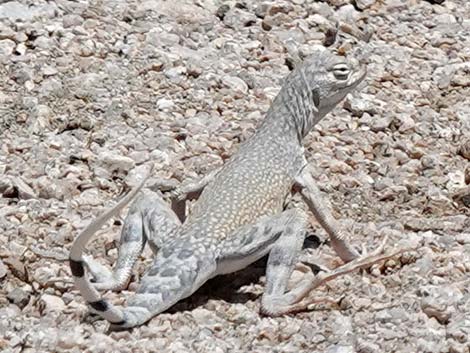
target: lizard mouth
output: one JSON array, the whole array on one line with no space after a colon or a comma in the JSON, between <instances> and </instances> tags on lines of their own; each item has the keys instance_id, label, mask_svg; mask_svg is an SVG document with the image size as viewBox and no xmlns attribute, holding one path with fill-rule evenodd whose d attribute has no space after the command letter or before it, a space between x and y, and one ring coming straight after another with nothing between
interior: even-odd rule
<instances>
[{"instance_id":1,"label":"lizard mouth","mask_svg":"<svg viewBox=\"0 0 470 353\"><path fill-rule=\"evenodd\" d=\"M367 75L367 69L365 65L362 65L358 64L358 68L359 68L350 78L350 82L349 86L352 88L356 87L356 86L364 80Z\"/></svg>"}]
</instances>

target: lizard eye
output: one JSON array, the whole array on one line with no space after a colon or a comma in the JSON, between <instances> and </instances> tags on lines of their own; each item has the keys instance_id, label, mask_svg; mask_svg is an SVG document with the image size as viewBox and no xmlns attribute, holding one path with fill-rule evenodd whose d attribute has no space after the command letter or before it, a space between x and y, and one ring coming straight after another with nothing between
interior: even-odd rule
<instances>
[{"instance_id":1,"label":"lizard eye","mask_svg":"<svg viewBox=\"0 0 470 353\"><path fill-rule=\"evenodd\" d=\"M350 75L350 71L349 67L345 64L341 63L342 64L338 64L333 67L333 73L336 79L340 80L344 80L348 79L349 75Z\"/></svg>"}]
</instances>

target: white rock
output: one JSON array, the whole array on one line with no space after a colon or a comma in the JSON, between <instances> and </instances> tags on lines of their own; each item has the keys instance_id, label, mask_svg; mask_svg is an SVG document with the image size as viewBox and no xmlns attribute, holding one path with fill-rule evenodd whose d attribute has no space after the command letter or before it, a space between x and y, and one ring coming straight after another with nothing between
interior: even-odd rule
<instances>
[{"instance_id":1,"label":"white rock","mask_svg":"<svg viewBox=\"0 0 470 353\"><path fill-rule=\"evenodd\" d=\"M146 35L145 39L146 43L156 47L167 46L172 46L178 43L180 39L178 35L170 33L164 32L158 29L151 29Z\"/></svg>"},{"instance_id":2,"label":"white rock","mask_svg":"<svg viewBox=\"0 0 470 353\"><path fill-rule=\"evenodd\" d=\"M368 8L370 7L376 3L376 0L356 0L356 5L359 9L363 10Z\"/></svg>"},{"instance_id":3,"label":"white rock","mask_svg":"<svg viewBox=\"0 0 470 353\"><path fill-rule=\"evenodd\" d=\"M413 118L409 116L405 115L403 115L399 117L400 124L399 125L399 131L401 132L405 132L414 129L416 124Z\"/></svg>"},{"instance_id":4,"label":"white rock","mask_svg":"<svg viewBox=\"0 0 470 353\"><path fill-rule=\"evenodd\" d=\"M134 160L128 157L124 156L111 152L102 152L98 158L102 166L107 169L113 171L128 171L133 168L134 168L135 164Z\"/></svg>"},{"instance_id":5,"label":"white rock","mask_svg":"<svg viewBox=\"0 0 470 353\"><path fill-rule=\"evenodd\" d=\"M373 116L376 112L376 106L374 105L373 98L369 95L364 95L359 98L357 98L351 95L348 95L344 103L344 108L351 112L355 116L361 117L365 111Z\"/></svg>"},{"instance_id":6,"label":"white rock","mask_svg":"<svg viewBox=\"0 0 470 353\"><path fill-rule=\"evenodd\" d=\"M438 23L445 24L452 24L456 23L456 19L452 14L444 13L436 16L435 16L434 20Z\"/></svg>"},{"instance_id":7,"label":"white rock","mask_svg":"<svg viewBox=\"0 0 470 353\"><path fill-rule=\"evenodd\" d=\"M18 20L22 20L24 21L32 19L34 12L31 8L16 1L8 2L0 5L0 18L4 18L9 19L13 21Z\"/></svg>"},{"instance_id":8,"label":"white rock","mask_svg":"<svg viewBox=\"0 0 470 353\"><path fill-rule=\"evenodd\" d=\"M2 262L0 258L0 279L1 279L5 277L7 273L7 269L3 262Z\"/></svg>"},{"instance_id":9,"label":"white rock","mask_svg":"<svg viewBox=\"0 0 470 353\"><path fill-rule=\"evenodd\" d=\"M16 47L15 51L20 55L24 55L26 53L27 49L26 45L23 43L19 43Z\"/></svg>"},{"instance_id":10,"label":"white rock","mask_svg":"<svg viewBox=\"0 0 470 353\"><path fill-rule=\"evenodd\" d=\"M321 15L317 13L308 17L308 21L311 22L316 25L321 25L325 26L326 25L330 25L330 21L329 21L324 17Z\"/></svg>"},{"instance_id":11,"label":"white rock","mask_svg":"<svg viewBox=\"0 0 470 353\"><path fill-rule=\"evenodd\" d=\"M0 39L14 39L18 34L5 24L1 22L0 23Z\"/></svg>"},{"instance_id":12,"label":"white rock","mask_svg":"<svg viewBox=\"0 0 470 353\"><path fill-rule=\"evenodd\" d=\"M337 10L336 15L339 19L349 23L355 23L359 15L359 12L355 9L353 5L349 4L341 7Z\"/></svg>"},{"instance_id":13,"label":"white rock","mask_svg":"<svg viewBox=\"0 0 470 353\"><path fill-rule=\"evenodd\" d=\"M164 98L162 98L157 101L157 108L160 110L167 110L172 108L176 105L175 104L172 100Z\"/></svg>"},{"instance_id":14,"label":"white rock","mask_svg":"<svg viewBox=\"0 0 470 353\"><path fill-rule=\"evenodd\" d=\"M64 310L66 306L62 299L59 297L53 295L47 294L43 294L40 299L40 306L42 310L43 313L47 313L55 311L62 311Z\"/></svg>"},{"instance_id":15,"label":"white rock","mask_svg":"<svg viewBox=\"0 0 470 353\"><path fill-rule=\"evenodd\" d=\"M13 40L7 39L3 39L5 40L0 40L0 56L4 56L11 55L16 46L16 44Z\"/></svg>"},{"instance_id":16,"label":"white rock","mask_svg":"<svg viewBox=\"0 0 470 353\"><path fill-rule=\"evenodd\" d=\"M62 19L63 27L66 28L77 26L82 24L83 20L83 19L81 16L73 14L67 14L69 15L65 15Z\"/></svg>"},{"instance_id":17,"label":"white rock","mask_svg":"<svg viewBox=\"0 0 470 353\"><path fill-rule=\"evenodd\" d=\"M354 353L355 351L352 346L336 345L335 345L327 348L326 353Z\"/></svg>"},{"instance_id":18,"label":"white rock","mask_svg":"<svg viewBox=\"0 0 470 353\"><path fill-rule=\"evenodd\" d=\"M222 83L229 88L243 93L247 93L248 91L248 87L246 83L241 79L237 77L233 76L224 76L222 79Z\"/></svg>"},{"instance_id":19,"label":"white rock","mask_svg":"<svg viewBox=\"0 0 470 353\"><path fill-rule=\"evenodd\" d=\"M186 67L182 66L177 66L179 67L174 67L164 71L165 76L170 79L175 79L180 77L187 72Z\"/></svg>"},{"instance_id":20,"label":"white rock","mask_svg":"<svg viewBox=\"0 0 470 353\"><path fill-rule=\"evenodd\" d=\"M50 76L55 75L59 72L58 71L55 67L48 66L45 66L42 70L42 74L45 76Z\"/></svg>"}]
</instances>

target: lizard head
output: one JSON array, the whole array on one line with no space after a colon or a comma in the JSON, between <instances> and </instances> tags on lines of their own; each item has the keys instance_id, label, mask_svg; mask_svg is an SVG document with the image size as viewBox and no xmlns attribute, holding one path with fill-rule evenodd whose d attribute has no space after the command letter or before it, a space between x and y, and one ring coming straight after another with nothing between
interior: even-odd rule
<instances>
[{"instance_id":1,"label":"lizard head","mask_svg":"<svg viewBox=\"0 0 470 353\"><path fill-rule=\"evenodd\" d=\"M367 72L365 66L361 65L358 60L337 55L325 50L308 57L298 69L300 78L305 84L305 89L310 90L312 101L317 111L316 115L320 119L330 111L350 92L365 78Z\"/></svg>"},{"instance_id":2,"label":"lizard head","mask_svg":"<svg viewBox=\"0 0 470 353\"><path fill-rule=\"evenodd\" d=\"M299 74L305 81L305 88L311 92L311 99L317 111L320 119L324 116L331 110L350 92L365 78L367 72L365 66L360 65L359 61L353 58L348 59L343 56L336 55L326 50L315 54L306 59L303 65L299 67Z\"/></svg>"},{"instance_id":3,"label":"lizard head","mask_svg":"<svg viewBox=\"0 0 470 353\"><path fill-rule=\"evenodd\" d=\"M290 112L290 116L294 119L298 132L300 136L305 136L318 121L319 121L329 112L350 92L366 77L366 68L355 59L337 55L331 52L325 50L316 52L307 58L298 66L294 70L287 78L280 95L282 103Z\"/></svg>"}]
</instances>

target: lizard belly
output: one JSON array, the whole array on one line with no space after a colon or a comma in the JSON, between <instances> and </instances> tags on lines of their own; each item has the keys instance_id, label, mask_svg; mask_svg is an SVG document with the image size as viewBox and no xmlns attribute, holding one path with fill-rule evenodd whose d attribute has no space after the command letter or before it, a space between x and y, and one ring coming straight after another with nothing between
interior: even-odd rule
<instances>
[{"instance_id":1,"label":"lizard belly","mask_svg":"<svg viewBox=\"0 0 470 353\"><path fill-rule=\"evenodd\" d=\"M223 259L217 263L217 268L214 276L232 273L243 269L260 259L267 254L268 254L271 249L272 244L261 249L257 252L249 255L250 256L245 256L241 255L238 257L234 257L227 259Z\"/></svg>"}]
</instances>

